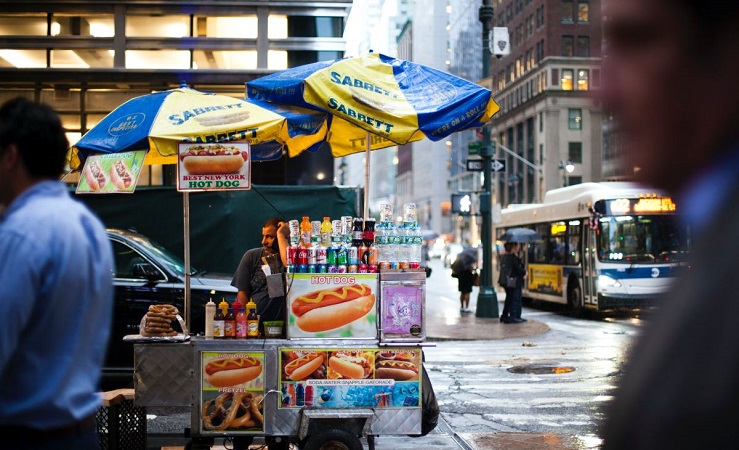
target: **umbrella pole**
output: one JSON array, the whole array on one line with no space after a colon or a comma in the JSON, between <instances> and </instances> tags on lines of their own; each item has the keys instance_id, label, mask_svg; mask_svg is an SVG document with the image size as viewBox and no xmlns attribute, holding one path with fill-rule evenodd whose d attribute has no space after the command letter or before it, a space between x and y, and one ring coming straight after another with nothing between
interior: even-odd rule
<instances>
[{"instance_id":1,"label":"umbrella pole","mask_svg":"<svg viewBox=\"0 0 739 450\"><path fill-rule=\"evenodd\" d=\"M185 322L189 330L191 327L190 321L191 313L190 308L191 294L190 289L191 285L190 268L190 226L189 228L190 215L189 192L184 192L183 197L184 234L184 266L185 277L184 300L184 307L183 305Z\"/></svg>"},{"instance_id":2,"label":"umbrella pole","mask_svg":"<svg viewBox=\"0 0 739 450\"><path fill-rule=\"evenodd\" d=\"M370 176L370 172L371 138L371 134L368 130L366 133L366 146L365 169L364 192L364 219L367 219L369 216L369 194Z\"/></svg>"}]
</instances>

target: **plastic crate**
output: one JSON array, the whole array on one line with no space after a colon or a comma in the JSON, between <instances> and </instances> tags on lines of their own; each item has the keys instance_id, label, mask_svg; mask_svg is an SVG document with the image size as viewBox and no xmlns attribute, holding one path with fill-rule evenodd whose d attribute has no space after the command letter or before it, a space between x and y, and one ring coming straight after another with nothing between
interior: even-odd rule
<instances>
[{"instance_id":1,"label":"plastic crate","mask_svg":"<svg viewBox=\"0 0 739 450\"><path fill-rule=\"evenodd\" d=\"M146 450L146 437L147 431L146 408L135 406L133 402L134 393L133 389L122 389L122 390L103 392L103 405L96 413L99 448L103 450Z\"/></svg>"}]
</instances>

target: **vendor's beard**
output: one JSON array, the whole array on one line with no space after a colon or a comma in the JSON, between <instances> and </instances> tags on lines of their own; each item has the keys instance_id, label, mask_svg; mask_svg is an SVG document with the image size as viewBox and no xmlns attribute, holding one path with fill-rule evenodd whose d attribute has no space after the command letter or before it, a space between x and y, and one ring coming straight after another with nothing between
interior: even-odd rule
<instances>
[{"instance_id":1,"label":"vendor's beard","mask_svg":"<svg viewBox=\"0 0 739 450\"><path fill-rule=\"evenodd\" d=\"M279 245L277 241L276 241L270 246L265 246L263 247L266 253L270 255L279 253Z\"/></svg>"}]
</instances>

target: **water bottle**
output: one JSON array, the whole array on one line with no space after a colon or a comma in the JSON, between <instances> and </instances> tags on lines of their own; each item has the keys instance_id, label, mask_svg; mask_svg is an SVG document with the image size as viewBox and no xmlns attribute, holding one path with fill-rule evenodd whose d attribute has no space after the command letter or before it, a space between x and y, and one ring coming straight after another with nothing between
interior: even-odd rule
<instances>
[{"instance_id":1,"label":"water bottle","mask_svg":"<svg viewBox=\"0 0 739 450\"><path fill-rule=\"evenodd\" d=\"M380 222L375 228L375 248L379 265L386 268L389 268L389 262L386 257L387 237L385 226L385 222ZM388 262L388 267L383 265Z\"/></svg>"},{"instance_id":2,"label":"water bottle","mask_svg":"<svg viewBox=\"0 0 739 450\"><path fill-rule=\"evenodd\" d=\"M415 224L412 224L408 231L409 249L409 269L419 269L421 265L422 253L422 238L419 227Z\"/></svg>"},{"instance_id":3,"label":"water bottle","mask_svg":"<svg viewBox=\"0 0 739 450\"><path fill-rule=\"evenodd\" d=\"M385 232L387 236L386 240L387 244L385 252L386 254L386 259L390 264L392 269L397 269L399 260L399 240L397 230L394 222L390 221L385 223L386 227Z\"/></svg>"},{"instance_id":4,"label":"water bottle","mask_svg":"<svg viewBox=\"0 0 739 450\"><path fill-rule=\"evenodd\" d=\"M410 231L408 227L408 223L404 222L398 229L397 233L398 239L397 238L398 246L398 253L397 257L399 269L408 269L410 261L410 245L412 242L412 237L408 235Z\"/></svg>"}]
</instances>

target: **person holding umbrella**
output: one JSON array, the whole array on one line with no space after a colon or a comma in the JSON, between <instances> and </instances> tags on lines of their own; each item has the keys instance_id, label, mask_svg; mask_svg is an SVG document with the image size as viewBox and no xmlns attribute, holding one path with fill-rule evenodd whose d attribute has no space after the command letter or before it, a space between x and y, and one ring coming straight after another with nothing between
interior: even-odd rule
<instances>
[{"instance_id":1,"label":"person holding umbrella","mask_svg":"<svg viewBox=\"0 0 739 450\"><path fill-rule=\"evenodd\" d=\"M475 272L477 260L477 248L468 247L457 255L457 257L451 266L452 272L452 276L458 279L458 289L460 293L460 313L469 313L473 311L469 308L470 293L475 282Z\"/></svg>"},{"instance_id":2,"label":"person holding umbrella","mask_svg":"<svg viewBox=\"0 0 739 450\"><path fill-rule=\"evenodd\" d=\"M505 323L524 323L526 319L521 318L522 305L522 301L521 297L522 293L523 281L527 276L523 261L519 256L520 245L516 242L509 241L505 243L504 247L506 252L501 259L501 266L499 283L504 287L506 294L503 310L500 317L500 322Z\"/></svg>"}]
</instances>

